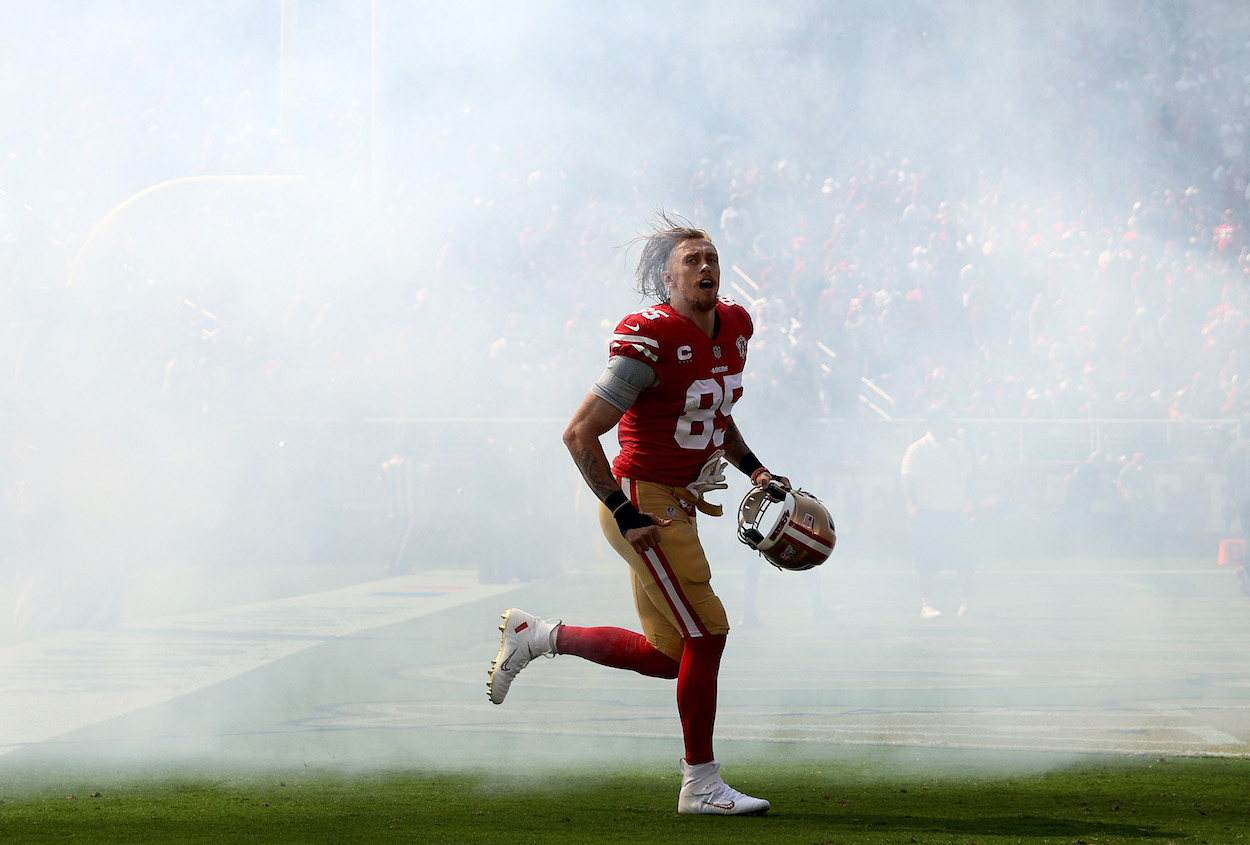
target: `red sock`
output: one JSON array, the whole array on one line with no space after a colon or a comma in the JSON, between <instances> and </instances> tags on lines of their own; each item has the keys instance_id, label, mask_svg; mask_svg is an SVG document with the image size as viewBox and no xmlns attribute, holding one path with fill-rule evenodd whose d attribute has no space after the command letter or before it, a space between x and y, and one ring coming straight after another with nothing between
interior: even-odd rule
<instances>
[{"instance_id":1,"label":"red sock","mask_svg":"<svg viewBox=\"0 0 1250 845\"><path fill-rule=\"evenodd\" d=\"M688 765L697 765L714 760L712 739L717 705L717 682L721 657L727 640L725 635L686 638L677 683L677 705L682 724L686 750L685 759Z\"/></svg>"},{"instance_id":2,"label":"red sock","mask_svg":"<svg viewBox=\"0 0 1250 845\"><path fill-rule=\"evenodd\" d=\"M562 625L557 636L557 653L578 656L596 663L614 668L626 669L645 675L670 679L678 677L679 663L653 647L642 634L615 627L599 627L587 628Z\"/></svg>"}]
</instances>

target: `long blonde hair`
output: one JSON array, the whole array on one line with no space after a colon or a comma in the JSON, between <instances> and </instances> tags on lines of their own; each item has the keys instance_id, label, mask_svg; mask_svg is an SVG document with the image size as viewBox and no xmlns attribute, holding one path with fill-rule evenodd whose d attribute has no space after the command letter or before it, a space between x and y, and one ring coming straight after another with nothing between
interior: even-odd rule
<instances>
[{"instance_id":1,"label":"long blonde hair","mask_svg":"<svg viewBox=\"0 0 1250 845\"><path fill-rule=\"evenodd\" d=\"M642 251L635 270L636 288L641 295L652 297L661 303L669 301L669 291L661 276L668 266L672 251L682 242L693 239L712 240L707 232L694 226L684 218L657 208L652 225L652 233L640 235L629 242L630 246L642 244Z\"/></svg>"}]
</instances>

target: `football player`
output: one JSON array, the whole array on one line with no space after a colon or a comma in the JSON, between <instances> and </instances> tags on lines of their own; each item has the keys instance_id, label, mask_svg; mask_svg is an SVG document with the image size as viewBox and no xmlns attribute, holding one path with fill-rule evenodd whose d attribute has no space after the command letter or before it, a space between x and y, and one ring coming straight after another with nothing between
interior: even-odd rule
<instances>
[{"instance_id":1,"label":"football player","mask_svg":"<svg viewBox=\"0 0 1250 845\"><path fill-rule=\"evenodd\" d=\"M493 703L502 703L516 674L538 655L566 654L651 676L676 680L676 700L684 737L678 812L736 815L766 813L770 802L745 795L724 783L712 749L718 674L729 627L725 609L710 585L711 571L696 529L697 512L719 515L721 507L704 501L705 493L726 488L723 472L726 459L763 488L773 477L747 446L731 415L740 396L752 322L745 308L719 295L721 272L718 252L707 233L661 211L651 234L636 239L642 248L636 272L639 291L658 303L622 318L610 342L607 367L568 423L563 439L588 486L601 499L600 524L610 543L631 567L634 599L643 633L610 627L576 627L511 609L503 613L501 647L489 671L488 696ZM599 437L616 427L621 451L610 465Z\"/></svg>"}]
</instances>

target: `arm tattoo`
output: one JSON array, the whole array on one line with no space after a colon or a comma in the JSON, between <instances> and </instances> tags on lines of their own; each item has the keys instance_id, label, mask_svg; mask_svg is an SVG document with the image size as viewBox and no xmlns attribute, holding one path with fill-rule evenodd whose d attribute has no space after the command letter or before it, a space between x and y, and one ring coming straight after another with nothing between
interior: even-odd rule
<instances>
[{"instance_id":1,"label":"arm tattoo","mask_svg":"<svg viewBox=\"0 0 1250 845\"><path fill-rule=\"evenodd\" d=\"M612 493L621 489L612 474L611 469L602 453L589 448L582 448L573 452L572 456L575 464L588 486L600 501L604 501Z\"/></svg>"},{"instance_id":2,"label":"arm tattoo","mask_svg":"<svg viewBox=\"0 0 1250 845\"><path fill-rule=\"evenodd\" d=\"M612 469L599 438L618 423L623 412L592 392L588 394L574 415L563 435L563 440L584 481L600 501L605 501L610 494L621 490L612 473Z\"/></svg>"}]
</instances>

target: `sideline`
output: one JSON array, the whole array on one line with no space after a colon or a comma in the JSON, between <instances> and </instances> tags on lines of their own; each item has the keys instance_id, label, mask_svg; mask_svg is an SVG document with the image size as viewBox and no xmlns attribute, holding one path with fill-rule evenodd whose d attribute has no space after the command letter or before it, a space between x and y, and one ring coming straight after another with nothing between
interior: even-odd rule
<instances>
[{"instance_id":1,"label":"sideline","mask_svg":"<svg viewBox=\"0 0 1250 845\"><path fill-rule=\"evenodd\" d=\"M109 631L68 631L0 649L0 755L205 688L329 640L423 616L514 590L517 584L479 584L475 570L424 571L313 594L130 623Z\"/></svg>"}]
</instances>

